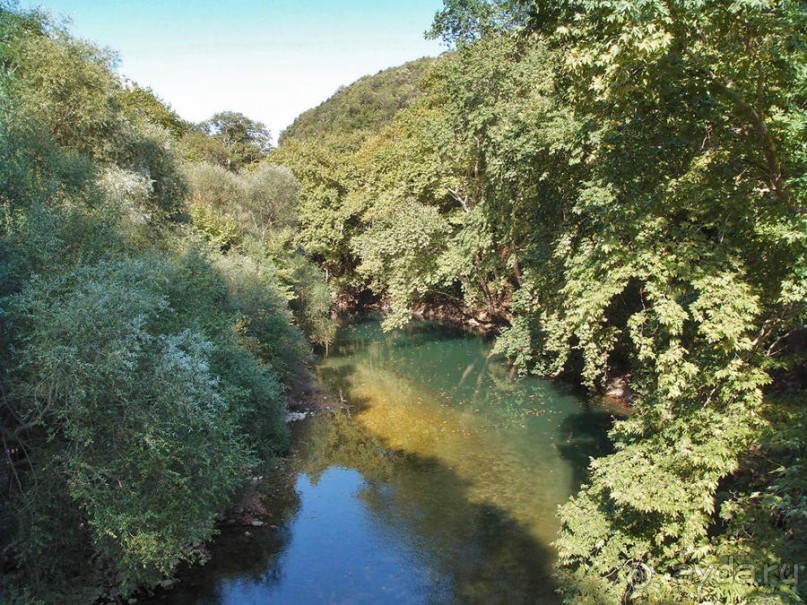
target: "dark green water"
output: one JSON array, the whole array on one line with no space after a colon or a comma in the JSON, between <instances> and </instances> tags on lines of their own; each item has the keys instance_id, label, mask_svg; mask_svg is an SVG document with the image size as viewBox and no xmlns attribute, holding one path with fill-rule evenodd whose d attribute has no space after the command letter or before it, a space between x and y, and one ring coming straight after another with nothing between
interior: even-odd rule
<instances>
[{"instance_id":1,"label":"dark green water","mask_svg":"<svg viewBox=\"0 0 807 605\"><path fill-rule=\"evenodd\" d=\"M264 528L227 528L214 546L210 563L185 575L179 587L155 602L202 605L277 603L556 603L551 569L554 555L551 544L558 532L557 509L580 484L589 457L602 454L612 413L585 400L567 388L536 379L513 379L506 367L490 358L487 341L426 323L392 334L383 334L377 321L368 321L346 330L331 356L319 367L324 382L351 405L351 416L326 414L295 424L297 450L292 458L270 470L257 488L269 513Z\"/></svg>"}]
</instances>

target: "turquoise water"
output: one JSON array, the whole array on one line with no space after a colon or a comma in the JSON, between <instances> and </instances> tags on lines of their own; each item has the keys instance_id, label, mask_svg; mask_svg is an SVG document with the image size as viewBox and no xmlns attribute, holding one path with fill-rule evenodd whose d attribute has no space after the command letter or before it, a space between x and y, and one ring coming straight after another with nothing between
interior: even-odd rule
<instances>
[{"instance_id":1,"label":"turquoise water","mask_svg":"<svg viewBox=\"0 0 807 605\"><path fill-rule=\"evenodd\" d=\"M603 454L612 411L593 404L565 386L534 379L518 379L502 364L491 357L488 341L432 324L418 323L406 330L384 335L377 321L365 321L344 331L332 354L318 368L334 397L349 403L350 414L323 414L295 425L297 449L291 459L271 469L257 488L269 513L260 528L225 528L206 566L184 574L180 586L154 602L221 605L272 603L556 603L551 569L555 555L551 544L558 532L557 509L578 487L590 456Z\"/></svg>"}]
</instances>

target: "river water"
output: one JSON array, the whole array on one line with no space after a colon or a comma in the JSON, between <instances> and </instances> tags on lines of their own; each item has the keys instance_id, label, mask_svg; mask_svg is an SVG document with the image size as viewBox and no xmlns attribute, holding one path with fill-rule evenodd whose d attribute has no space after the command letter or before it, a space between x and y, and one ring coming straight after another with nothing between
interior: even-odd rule
<instances>
[{"instance_id":1,"label":"river water","mask_svg":"<svg viewBox=\"0 0 807 605\"><path fill-rule=\"evenodd\" d=\"M552 544L558 533L557 509L580 485L589 457L604 454L613 411L584 398L566 386L535 379L513 377L506 366L491 357L488 341L429 323L417 323L406 329L384 335L377 320L367 320L344 330L332 354L320 364L321 379L335 396L347 401L351 415L324 413L294 425L297 446L292 457L268 469L256 492L267 510L264 527L225 528L213 547L210 562L183 575L180 585L154 602L180 605L422 603L557 603L551 571L554 555Z\"/></svg>"}]
</instances>

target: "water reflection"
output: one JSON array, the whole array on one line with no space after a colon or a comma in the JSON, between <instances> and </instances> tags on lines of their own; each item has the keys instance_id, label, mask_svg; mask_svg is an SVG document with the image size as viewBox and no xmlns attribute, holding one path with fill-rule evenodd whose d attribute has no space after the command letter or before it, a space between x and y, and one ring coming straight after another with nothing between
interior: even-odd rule
<instances>
[{"instance_id":1,"label":"water reflection","mask_svg":"<svg viewBox=\"0 0 807 605\"><path fill-rule=\"evenodd\" d=\"M558 532L556 509L578 485L589 459L600 447L602 426L597 412L586 406L571 390L537 379L514 380L505 366L490 359L488 346L482 339L449 332L425 323L385 338L375 322L357 327L352 335L322 367L323 378L347 394L356 407L355 420L390 449L437 460L468 484L465 494L470 501L505 511L543 544L551 544ZM600 440L583 440L575 424L585 425L589 418L598 427L584 434L599 433Z\"/></svg>"},{"instance_id":2,"label":"water reflection","mask_svg":"<svg viewBox=\"0 0 807 605\"><path fill-rule=\"evenodd\" d=\"M513 603L554 602L554 588L548 573L552 553L531 535L530 530L504 510L484 502L477 502L470 496L473 484L436 459L412 453L387 449L384 443L353 419L341 416L331 419L319 418L310 424L307 439L308 451L301 453L299 460L301 476L311 478L318 488L337 469L351 468L357 472L361 482L354 493L354 502L361 502L362 525L373 528L373 535L368 535L350 524L348 532L362 536L354 546L352 536L341 552L353 553L353 546L368 551L381 562L393 561L397 567L395 573L387 573L383 582L373 582L365 569L356 588L344 583L339 589L349 595L351 602L382 603ZM351 569L364 567L351 559ZM363 593L358 587L369 587L370 593ZM327 452L326 456L314 456L313 452ZM336 468L328 462L336 460Z\"/></svg>"},{"instance_id":3,"label":"water reflection","mask_svg":"<svg viewBox=\"0 0 807 605\"><path fill-rule=\"evenodd\" d=\"M260 486L273 517L268 525L245 534L243 529L231 530L217 543L209 567L186 575L181 588L160 601L183 604L312 603L555 603L551 541L557 536L556 509L580 483L590 455L602 453L611 414L582 401L572 391L538 380L513 380L507 369L491 359L485 341L421 323L408 331L384 336L374 321L354 328L321 368L323 379L351 403L352 415L320 416L300 425L296 455Z\"/></svg>"}]
</instances>

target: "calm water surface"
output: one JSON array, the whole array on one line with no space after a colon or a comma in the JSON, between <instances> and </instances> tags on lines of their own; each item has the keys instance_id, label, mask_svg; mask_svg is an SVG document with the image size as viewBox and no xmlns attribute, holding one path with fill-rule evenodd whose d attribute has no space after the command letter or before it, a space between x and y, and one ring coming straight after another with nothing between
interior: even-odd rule
<instances>
[{"instance_id":1,"label":"calm water surface","mask_svg":"<svg viewBox=\"0 0 807 605\"><path fill-rule=\"evenodd\" d=\"M590 456L602 455L611 414L564 387L536 379L514 379L505 366L491 358L487 341L423 322L406 330L384 335L377 321L366 321L344 331L334 353L319 366L323 381L352 406L351 416L323 414L295 425L298 447L293 457L269 470L257 488L269 513L264 528L227 528L213 547L213 558L206 566L185 574L179 587L155 602L200 605L342 603L557 603L551 572L554 554L551 544L558 532L557 509L579 485Z\"/></svg>"}]
</instances>

